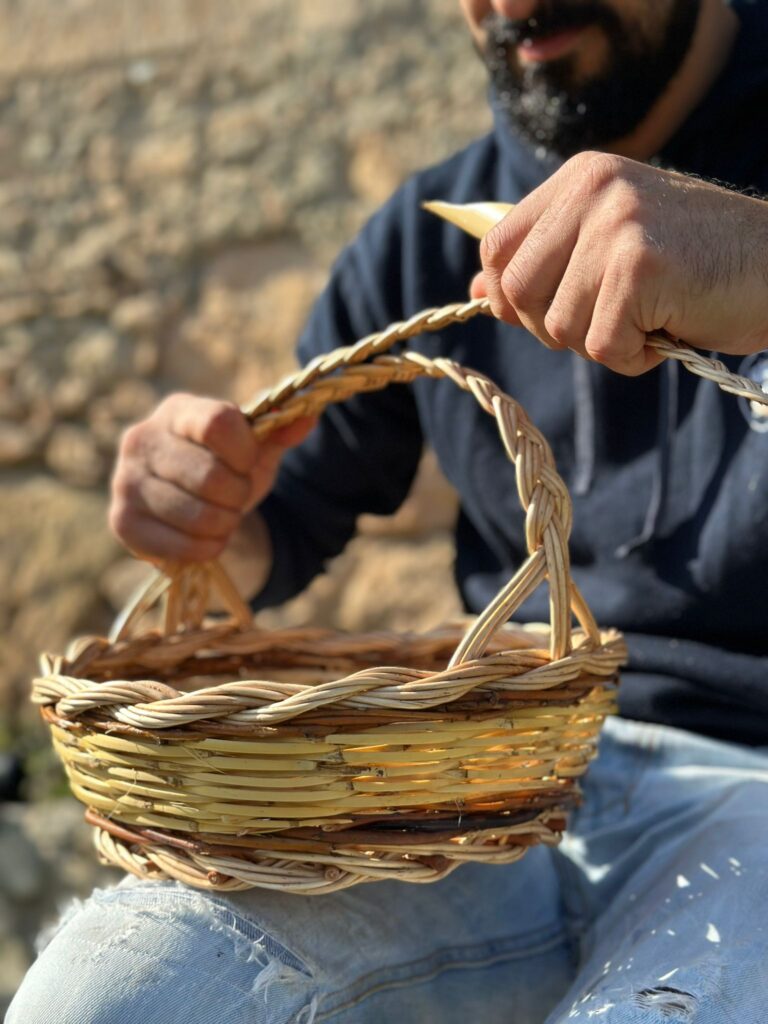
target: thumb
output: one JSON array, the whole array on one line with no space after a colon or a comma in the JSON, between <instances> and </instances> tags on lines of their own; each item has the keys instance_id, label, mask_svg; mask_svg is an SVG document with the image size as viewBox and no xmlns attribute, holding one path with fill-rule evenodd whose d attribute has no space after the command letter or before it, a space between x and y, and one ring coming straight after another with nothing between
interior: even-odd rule
<instances>
[{"instance_id":1,"label":"thumb","mask_svg":"<svg viewBox=\"0 0 768 1024\"><path fill-rule=\"evenodd\" d=\"M484 273L481 271L475 275L471 282L469 292L472 299L487 297L487 288Z\"/></svg>"},{"instance_id":2,"label":"thumb","mask_svg":"<svg viewBox=\"0 0 768 1024\"><path fill-rule=\"evenodd\" d=\"M306 416L272 432L260 443L257 461L250 472L251 488L247 507L252 508L262 500L271 490L280 463L289 448L299 445L317 424L317 417Z\"/></svg>"}]
</instances>

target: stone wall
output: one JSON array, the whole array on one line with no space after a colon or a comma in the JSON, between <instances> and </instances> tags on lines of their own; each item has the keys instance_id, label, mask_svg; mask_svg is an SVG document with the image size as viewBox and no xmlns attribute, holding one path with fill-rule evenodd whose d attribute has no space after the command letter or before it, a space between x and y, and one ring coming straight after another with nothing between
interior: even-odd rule
<instances>
[{"instance_id":1,"label":"stone wall","mask_svg":"<svg viewBox=\"0 0 768 1024\"><path fill-rule=\"evenodd\" d=\"M39 649L59 650L73 633L102 632L144 571L119 551L105 528L107 482L118 436L126 424L146 414L163 394L179 387L243 400L292 366L292 343L336 251L409 172L444 155L488 128L484 80L453 0L162 0L23 0L0 0L0 626L0 749L15 749L27 767L27 796L51 795L61 787L26 695ZM428 459L414 497L393 521L364 521L360 536L324 578L286 608L265 614L265 622L326 623L351 628L420 626L454 613L458 604L450 580L453 497ZM92 885L93 875L57 882L60 872L39 869L35 879L0 883L0 928L8 930L16 913L40 923L65 892ZM34 807L6 819L5 844L39 834ZM29 926L13 948L14 978L29 957Z\"/></svg>"},{"instance_id":2,"label":"stone wall","mask_svg":"<svg viewBox=\"0 0 768 1024\"><path fill-rule=\"evenodd\" d=\"M0 654L3 693L17 706L26 688L33 654L40 646L58 647L73 630L101 629L138 572L113 562L120 558L104 529L104 495L116 442L125 424L145 414L164 392L177 387L243 399L290 368L293 340L334 254L373 209L411 170L448 152L487 126L481 69L474 58L454 1L366 0L282 4L269 0L111 4L104 0L25 0L0 2L0 106L0 465L3 469L0 520L0 621L13 643Z\"/></svg>"}]
</instances>

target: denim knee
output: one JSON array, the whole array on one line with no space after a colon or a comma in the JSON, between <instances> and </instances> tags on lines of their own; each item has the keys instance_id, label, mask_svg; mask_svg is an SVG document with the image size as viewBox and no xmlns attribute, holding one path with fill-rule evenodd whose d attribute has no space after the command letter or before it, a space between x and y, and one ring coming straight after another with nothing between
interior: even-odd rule
<instances>
[{"instance_id":1,"label":"denim knee","mask_svg":"<svg viewBox=\"0 0 768 1024\"><path fill-rule=\"evenodd\" d=\"M235 914L226 904L199 892L160 885L140 890L99 890L84 904L76 904L67 913L26 976L9 1009L5 1024L118 1024L206 1024L277 1024L297 1020L308 1024L314 1016L317 1000L315 980L309 967L251 923Z\"/></svg>"}]
</instances>

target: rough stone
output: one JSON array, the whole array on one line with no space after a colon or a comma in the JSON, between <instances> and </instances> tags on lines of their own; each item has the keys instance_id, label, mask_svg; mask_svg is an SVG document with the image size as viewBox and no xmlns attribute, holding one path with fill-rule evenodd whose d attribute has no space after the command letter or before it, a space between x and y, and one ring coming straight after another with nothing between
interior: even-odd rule
<instances>
[{"instance_id":1,"label":"rough stone","mask_svg":"<svg viewBox=\"0 0 768 1024\"><path fill-rule=\"evenodd\" d=\"M87 174L93 181L101 183L114 181L120 173L120 151L118 141L113 135L101 134L94 137L91 141L87 153Z\"/></svg>"},{"instance_id":2,"label":"rough stone","mask_svg":"<svg viewBox=\"0 0 768 1024\"><path fill-rule=\"evenodd\" d=\"M80 415L84 412L93 393L92 382L83 376L68 375L63 377L55 384L50 396L52 409L55 415L68 418Z\"/></svg>"},{"instance_id":3,"label":"rough stone","mask_svg":"<svg viewBox=\"0 0 768 1024\"><path fill-rule=\"evenodd\" d=\"M155 374L159 361L159 348L158 341L154 337L142 336L137 338L133 344L132 354L134 371L141 377L148 377Z\"/></svg>"},{"instance_id":4,"label":"rough stone","mask_svg":"<svg viewBox=\"0 0 768 1024\"><path fill-rule=\"evenodd\" d=\"M99 584L99 591L116 613L123 609L138 590L155 572L154 567L145 562L129 557L120 559L109 566L100 577Z\"/></svg>"},{"instance_id":5,"label":"rough stone","mask_svg":"<svg viewBox=\"0 0 768 1024\"><path fill-rule=\"evenodd\" d=\"M58 587L79 581L86 585L97 578L114 557L116 546L107 529L106 512L106 496L100 493L78 490L41 473L31 476L7 473L0 485L0 506L4 510L0 520L0 592L4 604L14 609L32 604L42 595L53 595Z\"/></svg>"},{"instance_id":6,"label":"rough stone","mask_svg":"<svg viewBox=\"0 0 768 1024\"><path fill-rule=\"evenodd\" d=\"M129 423L148 415L159 400L158 390L151 384L143 380L127 379L118 383L111 393L101 401L108 404L114 418L125 423Z\"/></svg>"},{"instance_id":7,"label":"rough stone","mask_svg":"<svg viewBox=\"0 0 768 1024\"><path fill-rule=\"evenodd\" d=\"M394 140L380 133L365 135L357 141L349 162L348 173L351 186L362 198L372 203L383 203L394 191L404 178L404 168L402 159L399 155L399 148Z\"/></svg>"},{"instance_id":8,"label":"rough stone","mask_svg":"<svg viewBox=\"0 0 768 1024\"><path fill-rule=\"evenodd\" d=\"M53 473L68 483L84 487L92 487L99 483L106 471L106 464L98 448L94 435L85 428L72 424L63 423L55 428L47 447L45 455L46 463Z\"/></svg>"},{"instance_id":9,"label":"rough stone","mask_svg":"<svg viewBox=\"0 0 768 1024\"><path fill-rule=\"evenodd\" d=\"M257 233L262 226L260 210L261 200L261 189L252 171L247 167L226 166L209 169L203 176L198 225L202 235L216 242L227 238L235 240Z\"/></svg>"},{"instance_id":10,"label":"rough stone","mask_svg":"<svg viewBox=\"0 0 768 1024\"><path fill-rule=\"evenodd\" d=\"M24 424L8 423L0 423L0 465L10 466L26 462L37 453L39 440L34 431Z\"/></svg>"},{"instance_id":11,"label":"rough stone","mask_svg":"<svg viewBox=\"0 0 768 1024\"><path fill-rule=\"evenodd\" d=\"M4 1014L16 990L31 962L31 952L27 943L18 938L14 937L15 923L12 918L9 926L0 939L0 1013Z\"/></svg>"},{"instance_id":12,"label":"rough stone","mask_svg":"<svg viewBox=\"0 0 768 1024\"><path fill-rule=\"evenodd\" d=\"M129 180L141 184L147 179L166 178L173 178L186 173L191 169L196 153L195 135L191 132L182 132L172 137L164 132L156 136L143 139L132 149L129 159L127 173Z\"/></svg>"},{"instance_id":13,"label":"rough stone","mask_svg":"<svg viewBox=\"0 0 768 1024\"><path fill-rule=\"evenodd\" d=\"M23 272L23 263L18 253L11 249L7 248L0 248L0 280L7 282L9 278L15 277Z\"/></svg>"},{"instance_id":14,"label":"rough stone","mask_svg":"<svg viewBox=\"0 0 768 1024\"><path fill-rule=\"evenodd\" d=\"M43 801L34 805L5 804L0 807L0 849L3 855L3 871L0 880L0 1014L4 1014L15 991L35 956L35 943L40 931L52 927L64 908L73 897L85 898L96 885L115 884L120 874L99 865L92 849L90 830L83 821L82 807L71 798ZM8 836L15 837L10 848L5 841Z\"/></svg>"},{"instance_id":15,"label":"rough stone","mask_svg":"<svg viewBox=\"0 0 768 1024\"><path fill-rule=\"evenodd\" d=\"M117 303L112 312L111 321L117 331L135 335L139 335L152 332L158 328L164 319L164 308L160 296L155 293L148 292L128 297Z\"/></svg>"},{"instance_id":16,"label":"rough stone","mask_svg":"<svg viewBox=\"0 0 768 1024\"><path fill-rule=\"evenodd\" d=\"M260 612L256 621L265 628L313 625L347 630L353 632L386 629L418 631L428 629L461 613L461 605L452 577L454 553L452 537L446 533L432 533L428 539L404 539L357 537L330 565L327 573L315 579L303 593L280 607Z\"/></svg>"},{"instance_id":17,"label":"rough stone","mask_svg":"<svg viewBox=\"0 0 768 1024\"><path fill-rule=\"evenodd\" d=\"M59 352L52 352L49 359L45 361L30 360L19 367L14 376L14 388L20 399L28 405L39 402L44 402L54 389L60 368Z\"/></svg>"},{"instance_id":18,"label":"rough stone","mask_svg":"<svg viewBox=\"0 0 768 1024\"><path fill-rule=\"evenodd\" d=\"M4 425L10 421L18 422L24 419L28 409L28 405L17 391L13 390L12 384L0 375L0 425Z\"/></svg>"},{"instance_id":19,"label":"rough stone","mask_svg":"<svg viewBox=\"0 0 768 1024\"><path fill-rule=\"evenodd\" d=\"M177 332L169 337L161 352L161 367L164 376L174 379L182 388L197 392L208 392L244 401L268 384L273 383L294 365L293 348L312 301L320 289L324 277L297 246L284 243L271 243L260 246L242 247L215 260L201 283L199 306L194 314L182 321Z\"/></svg>"},{"instance_id":20,"label":"rough stone","mask_svg":"<svg viewBox=\"0 0 768 1024\"><path fill-rule=\"evenodd\" d=\"M246 157L253 154L268 138L272 126L265 123L263 113L255 103L237 103L214 111L209 118L206 131L208 151L223 160Z\"/></svg>"},{"instance_id":21,"label":"rough stone","mask_svg":"<svg viewBox=\"0 0 768 1024\"><path fill-rule=\"evenodd\" d=\"M97 267L103 267L104 263L112 258L114 253L122 247L125 242L130 230L129 224L121 218L114 222L110 222L87 227L71 245L63 246L59 255L61 268L65 274L79 274Z\"/></svg>"},{"instance_id":22,"label":"rough stone","mask_svg":"<svg viewBox=\"0 0 768 1024\"><path fill-rule=\"evenodd\" d=\"M52 137L48 134L44 132L35 132L27 138L22 150L22 156L25 162L33 165L38 164L45 164L50 160L54 152L54 142Z\"/></svg>"},{"instance_id":23,"label":"rough stone","mask_svg":"<svg viewBox=\"0 0 768 1024\"><path fill-rule=\"evenodd\" d=\"M0 339L0 372L8 372L17 370L22 364L30 358L34 348L34 338L32 332L20 325L15 325L4 330Z\"/></svg>"},{"instance_id":24,"label":"rough stone","mask_svg":"<svg viewBox=\"0 0 768 1024\"><path fill-rule=\"evenodd\" d=\"M7 641L0 648L0 705L4 722L26 723L25 728L37 720L27 696L40 650L63 651L70 637L81 632L101 632L109 624L96 582L116 555L116 545L107 531L105 498L101 494L78 490L40 474L33 476L7 471L0 486L0 626Z\"/></svg>"},{"instance_id":25,"label":"rough stone","mask_svg":"<svg viewBox=\"0 0 768 1024\"><path fill-rule=\"evenodd\" d=\"M39 298L31 294L24 294L0 299L0 328L17 324L33 317L40 312L40 303Z\"/></svg>"},{"instance_id":26,"label":"rough stone","mask_svg":"<svg viewBox=\"0 0 768 1024\"><path fill-rule=\"evenodd\" d=\"M94 400L91 404L88 413L88 423L92 437L99 446L111 454L116 448L121 434L127 425L144 418L150 413L159 400L158 391L145 381L128 379L119 383L110 394Z\"/></svg>"},{"instance_id":27,"label":"rough stone","mask_svg":"<svg viewBox=\"0 0 768 1024\"><path fill-rule=\"evenodd\" d=\"M5 895L16 901L25 901L33 898L42 884L44 867L38 850L24 833L18 822L0 820L0 861L5 869L0 875L0 888Z\"/></svg>"},{"instance_id":28,"label":"rough stone","mask_svg":"<svg viewBox=\"0 0 768 1024\"><path fill-rule=\"evenodd\" d=\"M130 373L132 369L131 345L109 329L101 328L83 334L67 346L65 357L65 364L72 373L80 376L98 386L108 386Z\"/></svg>"},{"instance_id":29,"label":"rough stone","mask_svg":"<svg viewBox=\"0 0 768 1024\"><path fill-rule=\"evenodd\" d=\"M350 552L356 563L341 594L336 615L340 627L352 631L386 629L419 631L433 627L460 614L461 606L452 578L452 568L455 552L451 535L435 534L429 539L407 540L358 538Z\"/></svg>"}]
</instances>

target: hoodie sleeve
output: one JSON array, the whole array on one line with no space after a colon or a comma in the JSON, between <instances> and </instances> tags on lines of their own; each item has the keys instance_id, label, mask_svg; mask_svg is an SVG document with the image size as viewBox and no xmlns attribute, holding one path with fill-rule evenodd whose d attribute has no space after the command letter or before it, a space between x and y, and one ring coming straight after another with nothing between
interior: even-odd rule
<instances>
[{"instance_id":1,"label":"hoodie sleeve","mask_svg":"<svg viewBox=\"0 0 768 1024\"><path fill-rule=\"evenodd\" d=\"M356 396L344 403L327 408L311 435L298 447L289 451L282 463L274 489L259 508L269 530L274 554L271 573L262 590L251 603L256 610L278 604L299 593L344 547L354 533L357 517L363 513L390 514L398 508L410 488L422 451L422 436L411 387L397 384L378 392ZM328 285L315 304L297 347L302 366L320 354L351 343L403 316L401 297L401 233L397 219L397 196L370 221L352 245L344 251L334 267Z\"/></svg>"}]
</instances>

